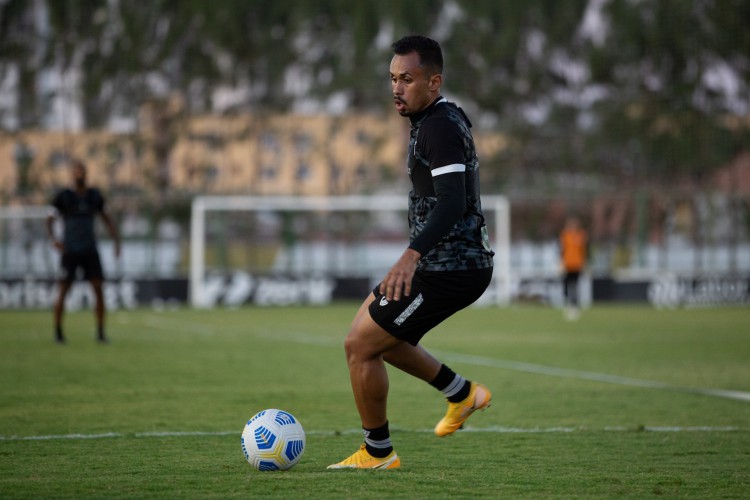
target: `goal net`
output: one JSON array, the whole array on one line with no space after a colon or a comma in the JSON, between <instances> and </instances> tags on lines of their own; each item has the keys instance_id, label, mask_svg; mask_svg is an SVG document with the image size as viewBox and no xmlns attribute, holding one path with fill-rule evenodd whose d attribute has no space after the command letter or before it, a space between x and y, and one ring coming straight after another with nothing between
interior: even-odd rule
<instances>
[{"instance_id":1,"label":"goal net","mask_svg":"<svg viewBox=\"0 0 750 500\"><path fill-rule=\"evenodd\" d=\"M0 208L0 277L7 279L30 277L50 277L54 275L58 265L56 253L49 243L49 239L46 231L46 218L51 212L52 208L48 206L9 206Z\"/></svg>"},{"instance_id":2,"label":"goal net","mask_svg":"<svg viewBox=\"0 0 750 500\"><path fill-rule=\"evenodd\" d=\"M248 302L262 305L292 303L326 303L332 298L344 298L346 290L337 295L335 290L356 288L355 296L359 298L377 284L406 248L408 241L406 196L374 195L320 197L302 196L200 196L193 199L191 213L189 292L191 306L239 305ZM482 203L495 253L495 269L493 283L478 303L504 305L510 302L510 256L509 205L505 196L482 196Z\"/></svg>"},{"instance_id":3,"label":"goal net","mask_svg":"<svg viewBox=\"0 0 750 500\"><path fill-rule=\"evenodd\" d=\"M57 297L60 268L60 253L51 243L47 230L47 217L56 211L52 206L38 206L12 206L0 207L0 310L11 309L50 309ZM104 294L108 309L114 309L118 307L135 307L135 286L131 283L118 283L105 281ZM80 280L76 280L67 296L66 309L71 311L93 306L94 300L93 293L89 284ZM106 251L102 253L102 262L107 277L107 270L115 270L113 252ZM58 237L62 237L64 223L56 216L52 229ZM110 242L103 242L104 245L112 247Z\"/></svg>"}]
</instances>

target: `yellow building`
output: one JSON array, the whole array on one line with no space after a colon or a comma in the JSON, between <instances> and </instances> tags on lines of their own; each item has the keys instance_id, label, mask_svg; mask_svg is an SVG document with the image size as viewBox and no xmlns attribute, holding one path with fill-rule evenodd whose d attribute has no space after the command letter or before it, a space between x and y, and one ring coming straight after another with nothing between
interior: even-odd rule
<instances>
[{"instance_id":1,"label":"yellow building","mask_svg":"<svg viewBox=\"0 0 750 500\"><path fill-rule=\"evenodd\" d=\"M44 203L55 189L69 182L67 167L69 157L81 158L89 165L90 184L106 190L135 193L147 196L185 194L327 195L364 193L374 190L385 181L404 177L408 121L395 115L387 117L363 114L342 116L252 115L221 116L211 115L182 118L176 113L169 115L144 106L140 114L139 133L126 135L103 131L68 133L44 131L27 131L0 136L0 194L6 200L28 203ZM477 134L475 138L481 159L493 155L506 146L500 134Z\"/></svg>"}]
</instances>

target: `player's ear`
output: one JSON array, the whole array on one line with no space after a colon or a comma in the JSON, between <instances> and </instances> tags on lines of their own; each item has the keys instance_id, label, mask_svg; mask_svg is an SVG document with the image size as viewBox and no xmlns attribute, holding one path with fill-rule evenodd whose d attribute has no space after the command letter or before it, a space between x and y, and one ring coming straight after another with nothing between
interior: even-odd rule
<instances>
[{"instance_id":1,"label":"player's ear","mask_svg":"<svg viewBox=\"0 0 750 500\"><path fill-rule=\"evenodd\" d=\"M442 75L438 73L431 76L430 79L429 86L429 90L434 92L439 90L442 84Z\"/></svg>"}]
</instances>

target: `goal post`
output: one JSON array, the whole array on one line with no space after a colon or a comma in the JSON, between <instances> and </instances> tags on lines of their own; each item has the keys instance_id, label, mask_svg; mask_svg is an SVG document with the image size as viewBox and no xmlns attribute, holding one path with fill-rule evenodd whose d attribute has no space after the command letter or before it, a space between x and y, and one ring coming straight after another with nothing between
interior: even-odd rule
<instances>
[{"instance_id":1,"label":"goal post","mask_svg":"<svg viewBox=\"0 0 750 500\"><path fill-rule=\"evenodd\" d=\"M352 195L348 196L199 196L194 198L191 207L189 276L189 299L192 306L198 308L210 307L214 302L208 298L206 277L209 270L207 265L209 244L219 245L212 253L232 253L218 242L209 242L211 232L219 234L228 224L219 214L233 214L233 220L238 221L237 214L245 211L249 232L255 231L260 223L252 223L253 218L272 215L278 220L283 220L284 228L275 230L290 233L299 230L292 217L312 214L330 223L336 216L360 214L369 218L388 218L386 225L403 231L394 243L400 253L405 248L408 240L405 214L407 202L405 195ZM500 195L484 195L481 203L489 222L495 255L495 271L492 285L479 302L483 304L507 305L510 301L510 210L507 198ZM387 244L376 236L365 242L356 243L356 235L342 235L340 230L338 236L324 236L328 246L335 245L333 260L345 267L342 256L355 253L362 259L371 260L385 257L388 252ZM305 268L298 257L286 256L300 265L287 264L298 272L316 272L316 267ZM355 226L348 232L360 234L367 222L355 220ZM246 237L249 245L259 244L259 239L252 235ZM363 267L359 264L343 271L362 272ZM382 274L384 270L365 266L370 273L375 271ZM336 238L348 240L340 245ZM313 244L308 244L308 252L312 252ZM377 247L374 251L365 247Z\"/></svg>"}]
</instances>

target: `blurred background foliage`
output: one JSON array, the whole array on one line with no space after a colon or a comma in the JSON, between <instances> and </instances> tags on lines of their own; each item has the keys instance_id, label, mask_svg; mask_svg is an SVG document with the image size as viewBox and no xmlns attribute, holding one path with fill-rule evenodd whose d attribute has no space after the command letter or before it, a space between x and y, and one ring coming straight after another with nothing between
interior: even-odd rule
<instances>
[{"instance_id":1,"label":"blurred background foliage","mask_svg":"<svg viewBox=\"0 0 750 500\"><path fill-rule=\"evenodd\" d=\"M519 249L530 270L556 265L555 239L567 213L578 213L591 231L597 270L668 268L673 254L690 269L750 269L750 35L747 29L750 7L748 0L319 0L0 0L0 156L11 164L0 171L2 204L43 204L64 178L62 167L75 148L106 177L113 208L128 227L147 227L154 236L160 220L177 220L186 235L190 203L196 194L280 194L265 186L277 185L294 194L312 193L314 179L322 179L317 195L391 192L404 187L402 140L407 124L392 111L388 73L392 43L404 34L423 33L440 41L445 58L443 95L461 105L472 119L481 153L483 194L503 194L510 198L512 241L537 243L536 250Z\"/></svg>"},{"instance_id":2,"label":"blurred background foliage","mask_svg":"<svg viewBox=\"0 0 750 500\"><path fill-rule=\"evenodd\" d=\"M424 33L440 40L446 59L446 93L467 109L478 127L502 131L512 138L492 181L502 186L519 174L521 181L536 174L604 172L615 182L666 182L683 175L696 181L740 154L748 142L750 43L746 22L750 17L750 2L743 0L537 0L515 1L477 0L350 1L346 0L218 0L155 0L147 2L116 0L0 0L0 71L16 68L18 79L17 129L44 127L50 99L38 90L42 72L78 70L84 128L106 128L115 117L130 114L144 101L177 91L188 97L189 112L301 111L389 112L387 73L391 43L405 33ZM219 102L215 89L234 90L233 98Z\"/></svg>"}]
</instances>

